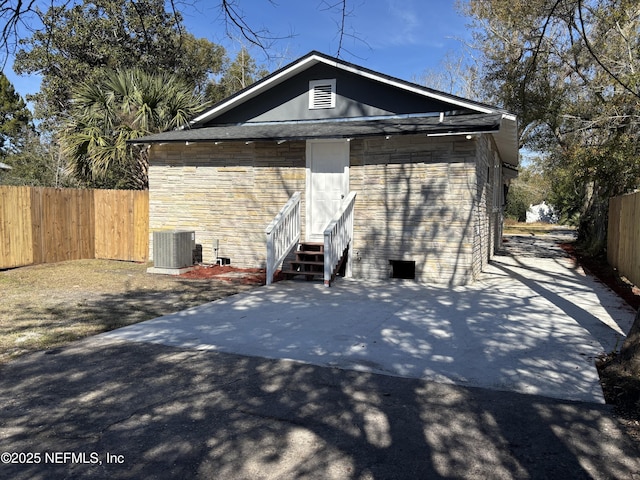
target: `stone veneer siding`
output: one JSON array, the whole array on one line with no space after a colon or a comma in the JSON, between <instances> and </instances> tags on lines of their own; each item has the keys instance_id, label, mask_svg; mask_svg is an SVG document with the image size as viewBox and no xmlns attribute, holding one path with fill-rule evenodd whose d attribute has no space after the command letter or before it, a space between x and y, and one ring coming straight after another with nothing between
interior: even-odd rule
<instances>
[{"instance_id":1,"label":"stone veneer siding","mask_svg":"<svg viewBox=\"0 0 640 480\"><path fill-rule=\"evenodd\" d=\"M266 258L266 242L264 230L295 191L305 192L305 142L287 142L277 146L277 142L226 143L218 145L211 143L152 145L149 172L150 258L153 258L152 232L159 230L194 230L196 235L196 243L202 245L204 263L215 263L215 256L213 248L214 240L219 242L218 256L230 257L232 265L245 268L264 267ZM304 226L304 206L302 212Z\"/></svg>"},{"instance_id":2,"label":"stone veneer siding","mask_svg":"<svg viewBox=\"0 0 640 480\"><path fill-rule=\"evenodd\" d=\"M415 261L417 281L431 283L462 284L474 279L473 260L474 232L476 224L476 143L460 137L428 137L421 135L358 140L351 142L351 189L358 192L356 203L353 273L355 277L374 278L389 278L389 260Z\"/></svg>"},{"instance_id":3,"label":"stone veneer siding","mask_svg":"<svg viewBox=\"0 0 640 480\"><path fill-rule=\"evenodd\" d=\"M353 277L380 279L389 278L389 260L408 260L416 263L416 280L428 283L464 284L475 279L492 254L494 221L490 216L492 197L488 173L494 154L491 138L484 136L469 140L463 137L429 137L418 135L356 139L350 142L350 190L357 192L354 226L355 236L352 248ZM154 145L151 152L150 181L150 230L195 230L197 243L202 245L204 263L214 263L213 240L219 239L219 255L231 258L232 264L241 267L264 267L266 255L265 228L295 190L302 193L302 227L304 240L305 184L305 141L284 143L268 142L177 145L173 144Z\"/></svg>"},{"instance_id":4,"label":"stone veneer siding","mask_svg":"<svg viewBox=\"0 0 640 480\"><path fill-rule=\"evenodd\" d=\"M493 252L493 238L492 234L493 222L491 216L493 197L493 187L492 182L494 177L493 162L493 153L491 149L491 139L486 136L477 139L477 160L476 164L477 194L475 201L475 207L477 210L477 217L476 230L474 238L473 269L474 278L477 277L486 265Z\"/></svg>"}]
</instances>

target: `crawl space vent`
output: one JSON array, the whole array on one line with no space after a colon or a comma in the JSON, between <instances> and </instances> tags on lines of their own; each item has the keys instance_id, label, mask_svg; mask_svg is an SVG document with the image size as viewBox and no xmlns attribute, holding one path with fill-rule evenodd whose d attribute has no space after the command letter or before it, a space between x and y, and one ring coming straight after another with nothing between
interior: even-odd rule
<instances>
[{"instance_id":1,"label":"crawl space vent","mask_svg":"<svg viewBox=\"0 0 640 480\"><path fill-rule=\"evenodd\" d=\"M390 276L391 278L400 279L415 279L415 261L389 260L390 268L391 269Z\"/></svg>"}]
</instances>

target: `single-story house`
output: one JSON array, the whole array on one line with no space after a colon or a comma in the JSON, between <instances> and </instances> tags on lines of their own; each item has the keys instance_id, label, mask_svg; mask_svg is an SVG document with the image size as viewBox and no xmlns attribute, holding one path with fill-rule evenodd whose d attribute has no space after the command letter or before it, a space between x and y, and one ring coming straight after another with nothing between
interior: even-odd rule
<instances>
[{"instance_id":1,"label":"single-story house","mask_svg":"<svg viewBox=\"0 0 640 480\"><path fill-rule=\"evenodd\" d=\"M239 267L267 267L268 283L276 270L312 275L316 269L328 285L339 268L343 275L369 279L410 278L429 283L462 284L475 280L501 242L505 186L516 176L519 159L517 117L504 110L405 81L313 51L205 111L190 122L191 127L143 137L135 142L149 146L149 171L150 235L159 230L194 230L205 264L224 258Z\"/></svg>"}]
</instances>

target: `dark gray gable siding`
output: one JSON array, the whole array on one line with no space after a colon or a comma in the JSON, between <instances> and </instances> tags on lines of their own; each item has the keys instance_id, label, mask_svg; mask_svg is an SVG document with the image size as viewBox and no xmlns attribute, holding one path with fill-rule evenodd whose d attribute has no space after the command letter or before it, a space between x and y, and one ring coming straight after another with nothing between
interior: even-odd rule
<instances>
[{"instance_id":1,"label":"dark gray gable siding","mask_svg":"<svg viewBox=\"0 0 640 480\"><path fill-rule=\"evenodd\" d=\"M325 64L317 64L280 84L274 86L267 91L223 114L203 126L210 126L251 122L270 122L308 120L319 120L337 118L350 118L425 113L452 112L452 108L457 108L456 113L468 112L452 105L401 89L382 82L375 81ZM336 107L324 109L309 109L309 82L315 80L327 80L336 78Z\"/></svg>"}]
</instances>

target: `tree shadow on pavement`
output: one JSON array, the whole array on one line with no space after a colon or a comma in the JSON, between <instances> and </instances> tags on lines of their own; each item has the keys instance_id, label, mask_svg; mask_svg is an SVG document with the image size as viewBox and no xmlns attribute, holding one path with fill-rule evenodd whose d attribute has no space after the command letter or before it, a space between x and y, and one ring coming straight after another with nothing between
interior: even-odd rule
<instances>
[{"instance_id":1,"label":"tree shadow on pavement","mask_svg":"<svg viewBox=\"0 0 640 480\"><path fill-rule=\"evenodd\" d=\"M557 237L511 237L505 252L511 259L505 262L505 257L495 257L491 265L505 273L512 279L522 284L560 310L586 330L603 348L602 353L610 353L611 349L620 347L623 339L631 327L633 315L631 309L623 308L624 302L594 277L585 273L582 269L560 246ZM553 262L557 263L559 268L553 268ZM526 252L534 253L529 256Z\"/></svg>"},{"instance_id":2,"label":"tree shadow on pavement","mask_svg":"<svg viewBox=\"0 0 640 480\"><path fill-rule=\"evenodd\" d=\"M105 341L100 335L71 345L54 354L36 353L0 367L0 452L41 452L40 463L0 465L3 478L22 479L73 478L141 478L296 479L493 478L628 478L639 471L637 450L622 433L605 406L554 400L542 397L478 389L273 360L131 342ZM45 457L45 452L85 453L87 463L63 457Z\"/></svg>"}]
</instances>

